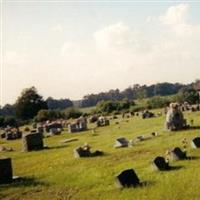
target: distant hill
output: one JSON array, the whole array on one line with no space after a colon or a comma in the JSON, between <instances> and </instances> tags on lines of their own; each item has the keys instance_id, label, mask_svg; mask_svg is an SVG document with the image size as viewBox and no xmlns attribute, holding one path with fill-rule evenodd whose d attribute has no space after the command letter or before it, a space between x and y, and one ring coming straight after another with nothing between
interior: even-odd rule
<instances>
[{"instance_id":1,"label":"distant hill","mask_svg":"<svg viewBox=\"0 0 200 200\"><path fill-rule=\"evenodd\" d=\"M162 82L164 83L160 83L149 85L150 86L136 84L127 88L126 89L121 91L118 89L113 90L113 89L106 92L102 92L95 94L89 94L84 96L82 100L76 101L72 103L78 107L87 107L94 106L99 102L103 100L120 100L125 99L125 98L130 100L141 99L156 96L163 96L172 95L178 93L180 90L193 88L194 83L186 84Z\"/></svg>"}]
</instances>

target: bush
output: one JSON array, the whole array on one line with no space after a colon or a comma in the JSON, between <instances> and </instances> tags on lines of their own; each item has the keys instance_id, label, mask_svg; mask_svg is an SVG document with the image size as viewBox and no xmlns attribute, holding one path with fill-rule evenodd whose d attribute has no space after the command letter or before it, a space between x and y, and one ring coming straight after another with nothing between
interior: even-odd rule
<instances>
[{"instance_id":1,"label":"bush","mask_svg":"<svg viewBox=\"0 0 200 200\"><path fill-rule=\"evenodd\" d=\"M83 113L79 111L79 110L72 107L70 108L68 108L64 110L64 117L67 119L73 118L74 119L79 117L83 115Z\"/></svg>"},{"instance_id":2,"label":"bush","mask_svg":"<svg viewBox=\"0 0 200 200\"><path fill-rule=\"evenodd\" d=\"M149 108L162 108L167 106L170 102L168 99L169 98L164 97L157 96L150 98L147 102L148 109Z\"/></svg>"},{"instance_id":3,"label":"bush","mask_svg":"<svg viewBox=\"0 0 200 200\"><path fill-rule=\"evenodd\" d=\"M36 123L37 122L40 122L48 120L53 120L61 118L64 118L65 117L63 112L62 112L59 110L40 110L35 118Z\"/></svg>"},{"instance_id":4,"label":"bush","mask_svg":"<svg viewBox=\"0 0 200 200\"><path fill-rule=\"evenodd\" d=\"M15 118L16 117L10 116L5 116L7 117L0 116L0 127L4 127L8 126L15 127L17 126L17 122Z\"/></svg>"}]
</instances>

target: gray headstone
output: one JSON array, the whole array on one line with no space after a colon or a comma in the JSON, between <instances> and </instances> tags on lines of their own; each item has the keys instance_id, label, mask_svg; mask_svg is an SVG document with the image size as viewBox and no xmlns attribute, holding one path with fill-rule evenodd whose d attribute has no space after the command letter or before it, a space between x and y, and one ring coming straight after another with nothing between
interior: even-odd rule
<instances>
[{"instance_id":1,"label":"gray headstone","mask_svg":"<svg viewBox=\"0 0 200 200\"><path fill-rule=\"evenodd\" d=\"M171 160L181 160L186 159L186 152L184 152L178 147L177 147L173 149L170 153Z\"/></svg>"},{"instance_id":2,"label":"gray headstone","mask_svg":"<svg viewBox=\"0 0 200 200\"><path fill-rule=\"evenodd\" d=\"M75 158L86 157L90 157L91 155L91 154L90 150L86 150L81 147L77 147L79 148L74 149L74 156Z\"/></svg>"},{"instance_id":3,"label":"gray headstone","mask_svg":"<svg viewBox=\"0 0 200 200\"><path fill-rule=\"evenodd\" d=\"M140 184L140 181L138 177L133 169L129 169L122 171L118 176L117 174L116 181L117 185L120 187L134 187Z\"/></svg>"},{"instance_id":4,"label":"gray headstone","mask_svg":"<svg viewBox=\"0 0 200 200\"><path fill-rule=\"evenodd\" d=\"M193 139L191 143L191 146L194 148L200 148L200 137L197 137Z\"/></svg>"},{"instance_id":5,"label":"gray headstone","mask_svg":"<svg viewBox=\"0 0 200 200\"><path fill-rule=\"evenodd\" d=\"M0 161L0 184L11 183L12 181L13 174L12 171L12 167L11 158L1 158Z\"/></svg>"},{"instance_id":6,"label":"gray headstone","mask_svg":"<svg viewBox=\"0 0 200 200\"><path fill-rule=\"evenodd\" d=\"M23 142L23 151L25 151L40 150L44 148L43 141L43 137L41 133L32 133L24 135L22 140Z\"/></svg>"},{"instance_id":7,"label":"gray headstone","mask_svg":"<svg viewBox=\"0 0 200 200\"><path fill-rule=\"evenodd\" d=\"M121 138L117 138L115 144L115 148L122 147L128 147L129 142L126 138L122 137Z\"/></svg>"},{"instance_id":8,"label":"gray headstone","mask_svg":"<svg viewBox=\"0 0 200 200\"><path fill-rule=\"evenodd\" d=\"M166 162L164 157L161 157L159 156L155 158L152 163L152 166L154 170L160 170L161 171L170 169L169 168L169 164Z\"/></svg>"}]
</instances>

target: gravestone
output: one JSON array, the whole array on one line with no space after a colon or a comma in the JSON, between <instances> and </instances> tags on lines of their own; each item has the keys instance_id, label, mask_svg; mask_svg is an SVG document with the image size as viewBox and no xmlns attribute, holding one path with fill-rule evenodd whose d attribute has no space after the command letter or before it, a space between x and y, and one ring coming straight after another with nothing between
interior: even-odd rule
<instances>
[{"instance_id":1,"label":"gravestone","mask_svg":"<svg viewBox=\"0 0 200 200\"><path fill-rule=\"evenodd\" d=\"M11 158L1 158L0 161L0 184L11 183L13 179L12 167Z\"/></svg>"},{"instance_id":2,"label":"gravestone","mask_svg":"<svg viewBox=\"0 0 200 200\"><path fill-rule=\"evenodd\" d=\"M146 140L145 139L145 138L142 134L141 136L137 136L136 141L138 142Z\"/></svg>"},{"instance_id":3,"label":"gravestone","mask_svg":"<svg viewBox=\"0 0 200 200\"><path fill-rule=\"evenodd\" d=\"M50 130L50 134L53 135L60 135L62 130L59 128L51 128Z\"/></svg>"},{"instance_id":4,"label":"gravestone","mask_svg":"<svg viewBox=\"0 0 200 200\"><path fill-rule=\"evenodd\" d=\"M85 149L81 147L77 147L79 148L74 149L74 156L75 158L86 157L90 157L91 155L91 153L89 149Z\"/></svg>"},{"instance_id":5,"label":"gravestone","mask_svg":"<svg viewBox=\"0 0 200 200\"><path fill-rule=\"evenodd\" d=\"M106 126L110 125L110 124L109 120L105 117L101 116L101 118L100 116L96 122L97 127Z\"/></svg>"},{"instance_id":6,"label":"gravestone","mask_svg":"<svg viewBox=\"0 0 200 200\"><path fill-rule=\"evenodd\" d=\"M117 137L115 144L114 148L115 146L115 148L122 147L128 147L129 142L126 138L122 137L118 138Z\"/></svg>"},{"instance_id":7,"label":"gravestone","mask_svg":"<svg viewBox=\"0 0 200 200\"><path fill-rule=\"evenodd\" d=\"M23 151L24 151L40 150L44 148L43 141L43 137L41 133L30 133L25 135L24 135L22 140L23 144Z\"/></svg>"},{"instance_id":8,"label":"gravestone","mask_svg":"<svg viewBox=\"0 0 200 200\"><path fill-rule=\"evenodd\" d=\"M182 160L188 158L186 156L186 152L184 152L178 147L175 148L170 152L170 156L171 160Z\"/></svg>"},{"instance_id":9,"label":"gravestone","mask_svg":"<svg viewBox=\"0 0 200 200\"><path fill-rule=\"evenodd\" d=\"M191 146L194 148L200 148L200 137L198 137L194 138L191 142Z\"/></svg>"},{"instance_id":10,"label":"gravestone","mask_svg":"<svg viewBox=\"0 0 200 200\"><path fill-rule=\"evenodd\" d=\"M179 105L176 103L171 103L168 111L167 112L166 119L166 123L165 125L167 130L172 131L180 130L186 128L187 126L186 121L183 116L183 114L181 110Z\"/></svg>"},{"instance_id":11,"label":"gravestone","mask_svg":"<svg viewBox=\"0 0 200 200\"><path fill-rule=\"evenodd\" d=\"M79 141L78 140L77 138L68 138L70 139L65 139L59 142L63 143L66 143L75 141Z\"/></svg>"},{"instance_id":12,"label":"gravestone","mask_svg":"<svg viewBox=\"0 0 200 200\"><path fill-rule=\"evenodd\" d=\"M122 171L118 176L117 174L116 181L117 185L120 187L135 187L139 185L140 183L140 181L137 175L133 169L129 169Z\"/></svg>"},{"instance_id":13,"label":"gravestone","mask_svg":"<svg viewBox=\"0 0 200 200\"><path fill-rule=\"evenodd\" d=\"M166 162L164 157L161 157L159 156L155 158L152 163L152 166L154 170L160 170L161 171L165 170L169 170L169 164Z\"/></svg>"}]
</instances>

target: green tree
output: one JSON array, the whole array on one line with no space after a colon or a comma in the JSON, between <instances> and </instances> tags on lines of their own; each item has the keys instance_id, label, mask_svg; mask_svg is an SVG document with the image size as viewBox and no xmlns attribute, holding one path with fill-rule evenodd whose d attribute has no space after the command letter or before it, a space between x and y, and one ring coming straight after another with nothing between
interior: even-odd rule
<instances>
[{"instance_id":1,"label":"green tree","mask_svg":"<svg viewBox=\"0 0 200 200\"><path fill-rule=\"evenodd\" d=\"M21 94L21 96L19 96L16 102L16 106L15 104L16 110L16 114L19 118L24 120L31 119L35 116L36 116L39 110L43 109L47 109L47 105L45 101L43 100L42 96L40 96L37 92L36 88L35 87L31 87L31 88L24 89Z\"/></svg>"}]
</instances>

